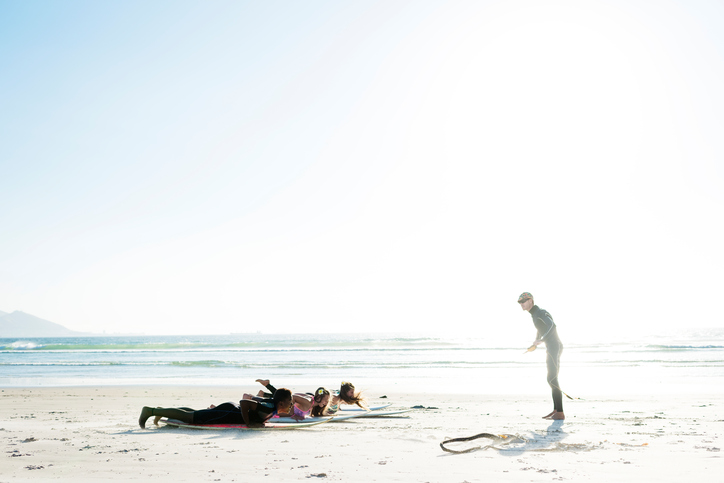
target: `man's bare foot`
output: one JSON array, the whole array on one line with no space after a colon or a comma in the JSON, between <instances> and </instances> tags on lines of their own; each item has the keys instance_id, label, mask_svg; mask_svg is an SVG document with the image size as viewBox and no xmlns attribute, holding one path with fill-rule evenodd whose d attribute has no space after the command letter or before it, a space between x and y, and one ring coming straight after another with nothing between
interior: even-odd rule
<instances>
[{"instance_id":1,"label":"man's bare foot","mask_svg":"<svg viewBox=\"0 0 724 483\"><path fill-rule=\"evenodd\" d=\"M545 419L552 420L565 420L565 416L563 411L557 412L559 411L554 411L551 415L545 418Z\"/></svg>"},{"instance_id":2,"label":"man's bare foot","mask_svg":"<svg viewBox=\"0 0 724 483\"><path fill-rule=\"evenodd\" d=\"M141 414L139 418L139 426L144 429L145 429L145 424L148 418L152 416L153 416L153 409L149 407L143 407Z\"/></svg>"},{"instance_id":3,"label":"man's bare foot","mask_svg":"<svg viewBox=\"0 0 724 483\"><path fill-rule=\"evenodd\" d=\"M266 379L258 379L255 381L266 387L269 384L270 380Z\"/></svg>"},{"instance_id":4,"label":"man's bare foot","mask_svg":"<svg viewBox=\"0 0 724 483\"><path fill-rule=\"evenodd\" d=\"M542 418L544 419L550 419L556 412L555 410L553 411L547 415Z\"/></svg>"},{"instance_id":5,"label":"man's bare foot","mask_svg":"<svg viewBox=\"0 0 724 483\"><path fill-rule=\"evenodd\" d=\"M244 393L242 397L243 400L250 400L252 399L252 395L247 393Z\"/></svg>"},{"instance_id":6,"label":"man's bare foot","mask_svg":"<svg viewBox=\"0 0 724 483\"><path fill-rule=\"evenodd\" d=\"M265 392L260 390L259 392L258 390L257 397L264 397L265 393Z\"/></svg>"},{"instance_id":7,"label":"man's bare foot","mask_svg":"<svg viewBox=\"0 0 724 483\"><path fill-rule=\"evenodd\" d=\"M157 416L159 415L155 416L154 417L153 424L157 426L160 425L158 424L161 418L161 416Z\"/></svg>"}]
</instances>

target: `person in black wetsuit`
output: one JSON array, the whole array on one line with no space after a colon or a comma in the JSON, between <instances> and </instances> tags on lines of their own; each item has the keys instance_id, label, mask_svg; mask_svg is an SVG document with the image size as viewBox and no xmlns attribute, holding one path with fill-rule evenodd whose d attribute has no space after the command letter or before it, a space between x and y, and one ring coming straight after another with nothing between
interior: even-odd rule
<instances>
[{"instance_id":1,"label":"person in black wetsuit","mask_svg":"<svg viewBox=\"0 0 724 483\"><path fill-rule=\"evenodd\" d=\"M528 351L536 350L534 349L544 341L546 345L547 380L551 388L554 406L554 410L549 414L543 419L561 420L565 419L562 400L562 391L559 385L558 378L560 363L560 358L563 348L563 346L558 336L556 326L551 315L545 310L540 308L534 304L533 296L528 292L524 292L519 296L518 301L522 309L529 312L532 318L537 331L536 338Z\"/></svg>"},{"instance_id":2,"label":"person in black wetsuit","mask_svg":"<svg viewBox=\"0 0 724 483\"><path fill-rule=\"evenodd\" d=\"M190 424L245 424L249 427L260 427L277 412L286 413L290 411L292 403L292 394L290 390L284 388L276 390L272 399L242 400L237 404L233 402L224 403L209 409L201 410L192 410L188 408L159 408L143 407L139 420L140 427L145 428L146 420L152 416L165 417L178 420Z\"/></svg>"}]
</instances>

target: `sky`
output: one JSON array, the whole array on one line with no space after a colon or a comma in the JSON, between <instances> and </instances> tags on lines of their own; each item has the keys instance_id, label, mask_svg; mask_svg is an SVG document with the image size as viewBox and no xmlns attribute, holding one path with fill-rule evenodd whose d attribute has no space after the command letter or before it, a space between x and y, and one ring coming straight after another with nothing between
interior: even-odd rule
<instances>
[{"instance_id":1,"label":"sky","mask_svg":"<svg viewBox=\"0 0 724 483\"><path fill-rule=\"evenodd\" d=\"M0 311L23 311L79 331L102 333L190 334L438 331L487 337L502 331L531 331L530 319L515 301L526 290L555 318L561 338L657 332L685 327L724 327L716 299L724 292L721 220L724 203L724 5L716 1L276 1L0 1Z\"/></svg>"}]
</instances>

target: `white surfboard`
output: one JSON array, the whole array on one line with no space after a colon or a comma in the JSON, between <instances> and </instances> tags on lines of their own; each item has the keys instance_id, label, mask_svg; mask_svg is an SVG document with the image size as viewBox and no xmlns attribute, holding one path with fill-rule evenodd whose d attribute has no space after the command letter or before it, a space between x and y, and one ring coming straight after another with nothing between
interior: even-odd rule
<instances>
[{"instance_id":1,"label":"white surfboard","mask_svg":"<svg viewBox=\"0 0 724 483\"><path fill-rule=\"evenodd\" d=\"M325 419L318 421L306 421L291 423L268 422L262 427L249 427L243 424L192 424L172 419L161 420L167 424L165 425L182 428L209 430L271 430L298 429L318 425L329 421L329 419Z\"/></svg>"},{"instance_id":2,"label":"white surfboard","mask_svg":"<svg viewBox=\"0 0 724 483\"><path fill-rule=\"evenodd\" d=\"M348 414L338 414L333 416L311 417L298 421L293 418L289 417L275 417L270 420L270 422L277 423L285 423L291 424L318 421L327 421L332 422L345 420L355 418L362 417L367 413L363 412L351 412Z\"/></svg>"},{"instance_id":3,"label":"white surfboard","mask_svg":"<svg viewBox=\"0 0 724 483\"><path fill-rule=\"evenodd\" d=\"M326 416L314 418L305 418L304 420L298 421L289 417L276 417L271 419L270 421L276 423L294 424L298 423L318 421L325 421L336 422L356 418L365 418L382 417L395 416L407 413L413 411L413 409L399 409L401 410L381 411L350 411L343 414L338 413L336 416Z\"/></svg>"},{"instance_id":4,"label":"white surfboard","mask_svg":"<svg viewBox=\"0 0 724 483\"><path fill-rule=\"evenodd\" d=\"M364 418L385 417L390 416L394 416L406 413L413 411L413 409L400 409L402 410L380 411L376 411L364 412L357 417Z\"/></svg>"},{"instance_id":5,"label":"white surfboard","mask_svg":"<svg viewBox=\"0 0 724 483\"><path fill-rule=\"evenodd\" d=\"M367 412L367 410L359 407L355 405L356 406L350 406L342 407L341 406L340 411L355 411L359 412L360 411ZM392 403L388 403L386 404L378 405L369 407L369 411L375 411L386 408L392 405Z\"/></svg>"}]
</instances>

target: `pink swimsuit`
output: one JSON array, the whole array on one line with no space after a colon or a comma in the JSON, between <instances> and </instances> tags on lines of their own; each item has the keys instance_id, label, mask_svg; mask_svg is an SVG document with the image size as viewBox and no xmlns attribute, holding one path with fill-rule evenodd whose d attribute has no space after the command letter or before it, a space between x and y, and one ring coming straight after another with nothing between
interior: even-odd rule
<instances>
[{"instance_id":1,"label":"pink swimsuit","mask_svg":"<svg viewBox=\"0 0 724 483\"><path fill-rule=\"evenodd\" d=\"M310 411L303 411L295 404L293 407L294 416L300 417L303 418L309 417L314 406L314 403L312 406L309 410ZM303 396L308 396L307 394L303 394Z\"/></svg>"},{"instance_id":2,"label":"pink swimsuit","mask_svg":"<svg viewBox=\"0 0 724 483\"><path fill-rule=\"evenodd\" d=\"M308 417L311 413L311 407L309 411L305 412L300 409L295 405L293 409L294 411L294 415L298 417L304 418Z\"/></svg>"}]
</instances>

